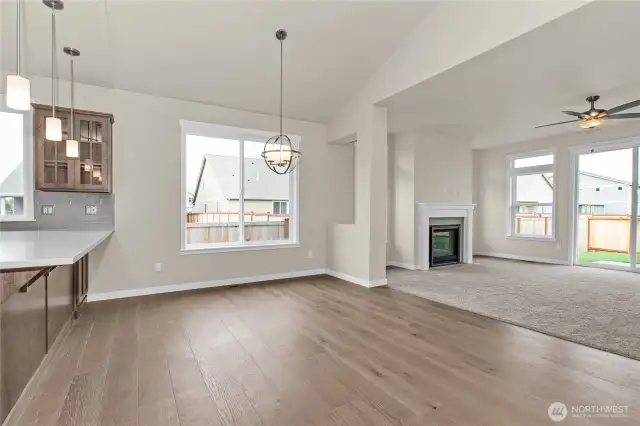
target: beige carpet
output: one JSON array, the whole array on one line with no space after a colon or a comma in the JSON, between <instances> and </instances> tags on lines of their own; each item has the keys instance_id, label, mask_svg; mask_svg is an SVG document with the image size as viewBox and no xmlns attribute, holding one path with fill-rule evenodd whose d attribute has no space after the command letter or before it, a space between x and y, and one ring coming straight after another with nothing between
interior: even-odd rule
<instances>
[{"instance_id":1,"label":"beige carpet","mask_svg":"<svg viewBox=\"0 0 640 426\"><path fill-rule=\"evenodd\" d=\"M411 271L389 267L387 277L390 287L434 301L459 308L596 348L640 360L640 274L581 267L570 267L505 260L483 257L475 257L475 264L436 268L429 271Z\"/></svg>"}]
</instances>

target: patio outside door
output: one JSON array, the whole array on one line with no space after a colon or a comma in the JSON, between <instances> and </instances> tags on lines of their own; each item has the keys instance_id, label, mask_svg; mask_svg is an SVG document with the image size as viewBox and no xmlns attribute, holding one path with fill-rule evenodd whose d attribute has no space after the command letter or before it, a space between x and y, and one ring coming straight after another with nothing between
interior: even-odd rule
<instances>
[{"instance_id":1,"label":"patio outside door","mask_svg":"<svg viewBox=\"0 0 640 426\"><path fill-rule=\"evenodd\" d=\"M636 269L639 262L637 254L639 246L638 241L638 157L640 153L639 142L626 141L583 150L577 153L575 208L575 246L574 261L577 265L623 270Z\"/></svg>"}]
</instances>

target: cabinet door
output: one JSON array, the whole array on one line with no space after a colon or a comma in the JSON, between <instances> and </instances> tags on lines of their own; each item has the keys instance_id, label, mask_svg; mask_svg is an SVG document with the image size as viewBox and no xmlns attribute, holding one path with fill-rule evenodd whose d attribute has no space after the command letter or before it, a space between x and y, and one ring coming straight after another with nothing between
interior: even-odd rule
<instances>
[{"instance_id":1,"label":"cabinet door","mask_svg":"<svg viewBox=\"0 0 640 426\"><path fill-rule=\"evenodd\" d=\"M69 115L64 111L56 112L56 116L62 120L62 127L63 133L62 141L51 141L46 139L45 134L45 126L46 118L51 116L51 110L36 110L35 119L36 156L37 184L37 189L52 190L72 190L74 187L74 169L76 166L74 159L67 158L66 153L66 140L68 137Z\"/></svg>"},{"instance_id":2,"label":"cabinet door","mask_svg":"<svg viewBox=\"0 0 640 426\"><path fill-rule=\"evenodd\" d=\"M109 192L111 183L110 168L110 122L108 118L92 116L87 114L75 114L74 120L75 124L75 137L79 144L79 151L78 166L75 170L75 189L88 192Z\"/></svg>"},{"instance_id":3,"label":"cabinet door","mask_svg":"<svg viewBox=\"0 0 640 426\"><path fill-rule=\"evenodd\" d=\"M46 350L46 334L47 326L45 314L45 278L41 277L31 285L26 293L14 293L0 305L0 322L1 326L0 335L0 354L2 361L0 369L2 388L0 404L0 422L2 422L13 406L45 356Z\"/></svg>"}]
</instances>

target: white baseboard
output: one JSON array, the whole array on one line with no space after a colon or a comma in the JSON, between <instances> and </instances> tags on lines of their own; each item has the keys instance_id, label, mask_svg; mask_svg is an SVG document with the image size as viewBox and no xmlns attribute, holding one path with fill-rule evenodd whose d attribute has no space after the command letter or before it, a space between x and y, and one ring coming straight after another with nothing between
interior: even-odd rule
<instances>
[{"instance_id":1,"label":"white baseboard","mask_svg":"<svg viewBox=\"0 0 640 426\"><path fill-rule=\"evenodd\" d=\"M315 269L317 270L295 271L291 272L256 276L237 278L191 283L187 283L172 285L151 287L102 293L89 293L87 300L89 302L126 298L155 294L185 291L199 289L221 287L225 286L246 284L283 279L318 275L322 275L326 273L325 269Z\"/></svg>"},{"instance_id":2,"label":"white baseboard","mask_svg":"<svg viewBox=\"0 0 640 426\"><path fill-rule=\"evenodd\" d=\"M392 261L388 261L386 266L392 266L405 269L412 270L417 270L419 269L417 265L410 264L406 263Z\"/></svg>"},{"instance_id":3,"label":"white baseboard","mask_svg":"<svg viewBox=\"0 0 640 426\"><path fill-rule=\"evenodd\" d=\"M478 253L475 253L474 256L483 256L500 258L532 262L541 263L561 265L568 265L568 261L546 258L542 258L526 256L489 252L482 252Z\"/></svg>"},{"instance_id":4,"label":"white baseboard","mask_svg":"<svg viewBox=\"0 0 640 426\"><path fill-rule=\"evenodd\" d=\"M326 270L326 274L342 280L357 284L369 288L383 286L387 285L387 278L376 280L371 280L371 281L355 277L350 275L335 271L331 270Z\"/></svg>"}]
</instances>

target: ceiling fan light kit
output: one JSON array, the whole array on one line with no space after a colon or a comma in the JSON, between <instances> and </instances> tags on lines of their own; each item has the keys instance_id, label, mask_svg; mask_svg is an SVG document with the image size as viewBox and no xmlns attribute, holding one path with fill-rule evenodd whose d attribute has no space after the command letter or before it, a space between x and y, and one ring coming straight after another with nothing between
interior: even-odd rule
<instances>
[{"instance_id":1,"label":"ceiling fan light kit","mask_svg":"<svg viewBox=\"0 0 640 426\"><path fill-rule=\"evenodd\" d=\"M561 111L565 114L577 117L577 119L538 126L536 128L548 127L568 123L578 122L581 129L592 129L601 126L606 120L615 119L631 119L640 118L640 113L630 113L618 114L621 112L635 107L640 105L640 100L630 102L615 107L608 110L600 109L595 108L595 104L601 97L597 95L586 97L586 101L590 104L590 109L584 112L566 111Z\"/></svg>"},{"instance_id":2,"label":"ceiling fan light kit","mask_svg":"<svg viewBox=\"0 0 640 426\"><path fill-rule=\"evenodd\" d=\"M599 126L603 124L604 120L600 118L587 118L589 119L582 120L580 123L580 127L583 129L591 129Z\"/></svg>"}]
</instances>

